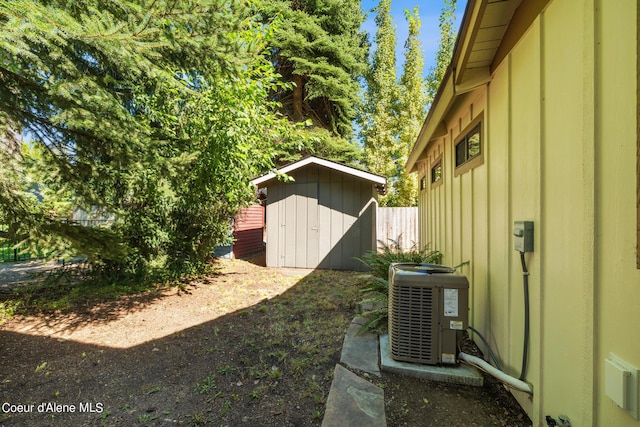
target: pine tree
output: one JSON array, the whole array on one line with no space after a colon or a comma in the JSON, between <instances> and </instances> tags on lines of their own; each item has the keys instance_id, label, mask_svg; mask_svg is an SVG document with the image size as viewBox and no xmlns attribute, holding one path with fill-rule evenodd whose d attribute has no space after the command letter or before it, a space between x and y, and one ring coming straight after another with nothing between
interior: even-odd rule
<instances>
[{"instance_id":1,"label":"pine tree","mask_svg":"<svg viewBox=\"0 0 640 427\"><path fill-rule=\"evenodd\" d=\"M273 95L282 105L282 110L295 122L311 121L314 126L326 129L349 140L353 132L353 122L360 99L359 78L365 73L367 51L366 34L360 29L364 16L358 0L294 0L281 2L277 8L283 17L282 22L276 27L272 44L274 53L273 62L284 81L291 84Z\"/></svg>"},{"instance_id":2,"label":"pine tree","mask_svg":"<svg viewBox=\"0 0 640 427\"><path fill-rule=\"evenodd\" d=\"M271 165L271 135L281 127L267 98L275 78L271 64L264 62L266 45L264 24L242 0L223 0L182 2L157 0L153 1L93 0L66 1L0 0L0 128L11 123L24 131L41 150L43 165L50 169L50 187L60 193L71 192L75 204L86 209L97 206L117 217L111 229L88 229L68 223L67 219L44 209L45 204L34 202L26 177L27 163L5 159L0 164L0 220L12 241L27 239L55 247L72 244L78 252L111 265L142 271L152 266L182 269L201 264L216 243L228 237L230 219L240 206L255 197L248 179Z\"/></svg>"},{"instance_id":3,"label":"pine tree","mask_svg":"<svg viewBox=\"0 0 640 427\"><path fill-rule=\"evenodd\" d=\"M375 38L376 48L373 57L371 72L367 79L366 104L361 118L362 134L365 150L365 157L366 165L371 172L387 177L392 190L393 181L397 168L395 162L398 155L398 145L396 128L396 114L398 110L398 86L396 80L396 58L395 54L396 40L396 34L390 11L391 5L391 0L381 0L379 4L375 9L377 29ZM385 196L380 199L381 205L385 205L390 196Z\"/></svg>"}]
</instances>

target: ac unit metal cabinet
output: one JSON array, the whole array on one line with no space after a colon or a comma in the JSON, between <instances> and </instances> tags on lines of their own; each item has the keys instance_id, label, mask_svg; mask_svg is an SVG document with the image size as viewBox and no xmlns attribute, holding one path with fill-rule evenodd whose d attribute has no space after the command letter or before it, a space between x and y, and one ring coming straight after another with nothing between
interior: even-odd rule
<instances>
[{"instance_id":1,"label":"ac unit metal cabinet","mask_svg":"<svg viewBox=\"0 0 640 427\"><path fill-rule=\"evenodd\" d=\"M391 355L394 360L426 364L456 363L457 348L459 333L468 327L468 295L469 283L465 276L457 274L452 268L431 264L395 263L390 266L389 273L389 338Z\"/></svg>"}]
</instances>

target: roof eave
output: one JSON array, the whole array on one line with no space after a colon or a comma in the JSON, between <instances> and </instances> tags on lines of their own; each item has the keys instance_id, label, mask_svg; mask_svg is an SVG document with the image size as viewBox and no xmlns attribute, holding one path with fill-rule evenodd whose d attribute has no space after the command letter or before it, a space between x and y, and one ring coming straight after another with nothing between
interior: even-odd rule
<instances>
[{"instance_id":1,"label":"roof eave","mask_svg":"<svg viewBox=\"0 0 640 427\"><path fill-rule=\"evenodd\" d=\"M406 163L405 168L409 173L417 171L417 163L423 152L428 146L430 141L439 137L435 134L435 130L446 126L443 120L455 96L455 69L462 56L463 50L463 46L470 35L470 30L471 18L478 5L482 4L483 0L469 0L466 5L461 24L454 46L452 58L433 100L429 111Z\"/></svg>"},{"instance_id":2,"label":"roof eave","mask_svg":"<svg viewBox=\"0 0 640 427\"><path fill-rule=\"evenodd\" d=\"M321 166L372 182L377 187L382 187L386 186L386 178L381 176L345 165L320 158L312 156L310 156L293 163L292 163L281 168L274 172L272 172L257 178L251 181L254 185L258 186L272 180L277 178L280 175L284 175L311 164L315 164Z\"/></svg>"},{"instance_id":3,"label":"roof eave","mask_svg":"<svg viewBox=\"0 0 640 427\"><path fill-rule=\"evenodd\" d=\"M513 40L502 43L515 11L523 0L494 1L486 0L468 0L454 48L452 58L406 164L406 171L416 172L418 160L425 158L424 152L432 141L447 134L446 117L458 96L471 91L488 83L492 76L492 69L496 67L496 60L504 58L505 53L513 44ZM529 5L534 17L549 0L536 0L535 8Z\"/></svg>"}]
</instances>

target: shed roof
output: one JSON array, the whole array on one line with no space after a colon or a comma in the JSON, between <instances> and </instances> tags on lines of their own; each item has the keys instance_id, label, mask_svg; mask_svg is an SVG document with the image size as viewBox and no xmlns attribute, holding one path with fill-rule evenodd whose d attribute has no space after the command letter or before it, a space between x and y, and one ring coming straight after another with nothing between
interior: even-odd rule
<instances>
[{"instance_id":1,"label":"shed roof","mask_svg":"<svg viewBox=\"0 0 640 427\"><path fill-rule=\"evenodd\" d=\"M276 178L279 175L286 174L310 165L317 165L337 171L341 172L348 175L369 181L376 186L377 190L383 195L386 185L386 178L381 176L342 164L313 156L309 156L293 163L287 165L279 169L275 172L268 173L251 181L254 185L258 186Z\"/></svg>"}]
</instances>

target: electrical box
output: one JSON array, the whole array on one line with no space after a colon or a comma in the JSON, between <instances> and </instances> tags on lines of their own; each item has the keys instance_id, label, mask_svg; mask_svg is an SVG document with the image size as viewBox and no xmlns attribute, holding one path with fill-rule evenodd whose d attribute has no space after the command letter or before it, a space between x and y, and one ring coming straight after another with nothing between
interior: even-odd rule
<instances>
[{"instance_id":1,"label":"electrical box","mask_svg":"<svg viewBox=\"0 0 640 427\"><path fill-rule=\"evenodd\" d=\"M534 225L533 221L515 221L513 230L514 246L514 250L521 252L534 252Z\"/></svg>"},{"instance_id":2,"label":"electrical box","mask_svg":"<svg viewBox=\"0 0 640 427\"><path fill-rule=\"evenodd\" d=\"M634 367L611 352L605 362L605 394L621 408L625 410L637 420L640 418L639 398L638 394L639 390L639 371Z\"/></svg>"}]
</instances>

